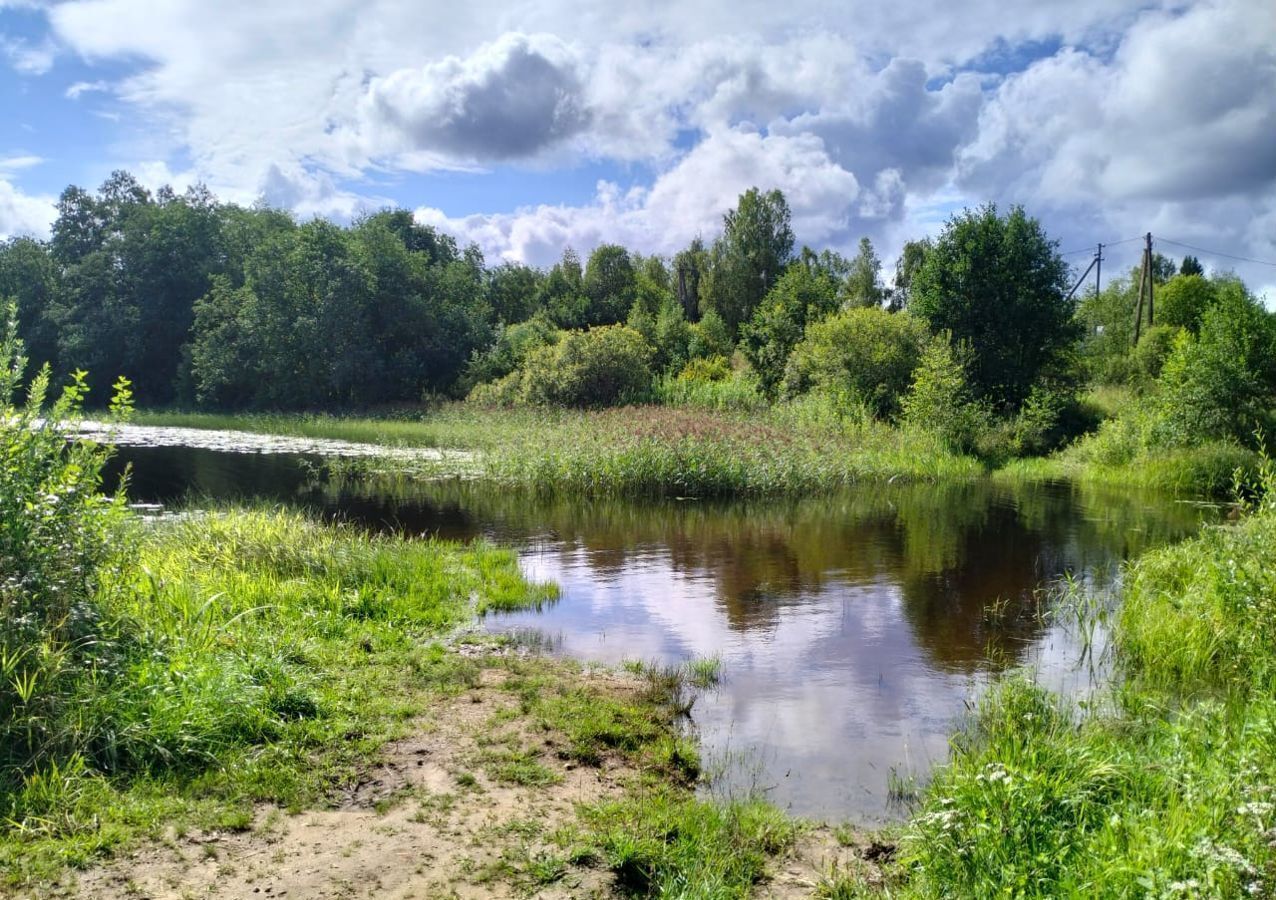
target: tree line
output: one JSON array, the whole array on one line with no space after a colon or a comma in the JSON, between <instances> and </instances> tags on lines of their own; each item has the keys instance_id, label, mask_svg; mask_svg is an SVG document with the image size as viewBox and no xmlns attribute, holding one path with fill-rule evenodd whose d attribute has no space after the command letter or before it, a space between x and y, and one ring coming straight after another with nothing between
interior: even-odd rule
<instances>
[{"instance_id":1,"label":"tree line","mask_svg":"<svg viewBox=\"0 0 1276 900\"><path fill-rule=\"evenodd\" d=\"M872 243L863 239L854 258L797 246L783 193L750 188L724 216L721 233L666 258L603 243L583 261L570 248L547 270L514 263L488 264L480 252L394 208L367 215L344 227L319 219L301 223L281 210L222 203L203 187L150 192L128 173L116 172L94 194L74 186L63 192L49 241L17 238L0 245L0 297L12 297L33 371L46 362L61 379L86 369L98 390L121 374L132 380L139 403L235 410L353 409L467 395L482 403L596 405L652 399L658 380L741 381L768 403L815 391L884 419L937 417L947 423L956 444L969 444L992 423L1036 418L1060 434L1074 428L1077 386L1088 381L1143 384L1158 377L1178 342L1197 339L1211 309L1221 305L1267 333L1271 318L1236 278L1226 274L1206 277L1198 261L1155 258L1159 321L1133 341L1136 278L1120 278L1100 293L1068 299L1068 267L1039 222L1017 206L1002 214L992 204L955 215L937 238L906 243L888 288ZM1232 378L1261 407L1270 386L1267 372Z\"/></svg>"}]
</instances>

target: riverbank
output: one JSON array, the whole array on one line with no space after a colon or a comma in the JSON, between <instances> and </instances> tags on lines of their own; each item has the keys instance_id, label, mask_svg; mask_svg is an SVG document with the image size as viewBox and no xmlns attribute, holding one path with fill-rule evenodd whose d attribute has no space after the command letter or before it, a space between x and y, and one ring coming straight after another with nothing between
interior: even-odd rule
<instances>
[{"instance_id":1,"label":"riverbank","mask_svg":"<svg viewBox=\"0 0 1276 900\"><path fill-rule=\"evenodd\" d=\"M793 822L753 796L719 804L695 798L701 762L681 717L716 676L714 666L612 672L542 657L523 646L455 631L481 612L553 602L554 587L525 581L510 552L485 546L375 536L278 510L241 508L131 526L120 538L121 555L105 569L97 592L101 656L95 669L66 674L64 704L82 709L58 725L82 729L21 777L3 781L0 865L5 890L19 896L239 896L268 887L275 896L381 895L390 889L444 896L609 895L617 882L654 893L677 883L706 896L742 897L760 880L808 886L830 860L853 866L858 838Z\"/></svg>"},{"instance_id":2,"label":"riverbank","mask_svg":"<svg viewBox=\"0 0 1276 900\"><path fill-rule=\"evenodd\" d=\"M1021 678L1008 679L984 701L968 729L955 740L952 763L938 773L902 836L898 877L902 895L924 897L1013 895L1051 897L1125 896L1270 897L1276 885L1276 551L1276 477L1268 466L1262 474L1267 499L1240 524L1208 528L1197 538L1148 553L1129 568L1112 636L1122 680L1084 705L1072 705Z\"/></svg>"}]
</instances>

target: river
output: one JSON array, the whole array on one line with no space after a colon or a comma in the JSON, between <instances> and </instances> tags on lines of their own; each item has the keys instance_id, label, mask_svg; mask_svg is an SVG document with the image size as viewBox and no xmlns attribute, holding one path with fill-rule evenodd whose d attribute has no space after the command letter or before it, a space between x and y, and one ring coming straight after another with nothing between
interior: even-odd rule
<instances>
[{"instance_id":1,"label":"river","mask_svg":"<svg viewBox=\"0 0 1276 900\"><path fill-rule=\"evenodd\" d=\"M797 815L870 824L899 818L898 789L946 758L949 738L993 678L1010 666L1023 667L1048 686L1071 694L1088 690L1104 677L1102 630L1087 634L1070 615L1051 615L1047 590L1065 574L1096 591L1110 590L1122 562L1153 546L1185 538L1218 514L1209 507L1142 495L1091 491L1068 485L1005 486L989 481L958 485L866 486L828 496L785 500L636 502L540 497L485 483L456 481L379 487L329 483L315 473L322 445L306 453L264 452L270 445L148 446L144 428L119 450L112 473L131 465L130 498L141 503L202 505L241 499L295 504L374 528L463 540L483 539L515 548L530 576L559 582L562 599L540 611L488 616L483 627L496 632L534 632L552 651L588 661L679 663L697 655L721 659L721 683L698 698L692 712L716 791L726 795L762 790L771 801Z\"/></svg>"}]
</instances>

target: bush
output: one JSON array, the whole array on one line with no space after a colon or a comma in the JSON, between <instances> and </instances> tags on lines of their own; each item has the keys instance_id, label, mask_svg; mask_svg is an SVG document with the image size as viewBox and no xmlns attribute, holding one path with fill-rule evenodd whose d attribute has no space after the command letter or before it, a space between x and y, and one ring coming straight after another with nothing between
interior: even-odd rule
<instances>
[{"instance_id":1,"label":"bush","mask_svg":"<svg viewBox=\"0 0 1276 900\"><path fill-rule=\"evenodd\" d=\"M940 335L927 345L915 370L911 387L901 403L904 421L914 425L939 432L953 449L964 452L976 449L980 436L990 427L991 415L986 406L973 400L966 374L965 358L970 353L966 347L954 347L948 335Z\"/></svg>"},{"instance_id":2,"label":"bush","mask_svg":"<svg viewBox=\"0 0 1276 900\"><path fill-rule=\"evenodd\" d=\"M1199 329L1204 313L1218 298L1218 292L1214 283L1199 275L1178 275L1156 289L1155 298L1156 319L1160 325L1179 327L1195 332Z\"/></svg>"},{"instance_id":3,"label":"bush","mask_svg":"<svg viewBox=\"0 0 1276 900\"><path fill-rule=\"evenodd\" d=\"M789 267L759 305L752 317L741 329L741 349L756 372L768 396L774 397L785 375L786 366L792 352L801 339L807 326L830 315L837 306L838 286L832 275L804 262Z\"/></svg>"},{"instance_id":4,"label":"bush","mask_svg":"<svg viewBox=\"0 0 1276 900\"><path fill-rule=\"evenodd\" d=\"M1276 318L1249 296L1224 296L1204 313L1199 335L1180 334L1165 362L1154 401L1158 425L1156 442L1169 446L1187 446L1209 439L1231 439L1244 443L1249 441L1256 426L1264 421L1276 387Z\"/></svg>"},{"instance_id":5,"label":"bush","mask_svg":"<svg viewBox=\"0 0 1276 900\"><path fill-rule=\"evenodd\" d=\"M894 415L926 347L927 331L922 322L906 313L891 313L879 308L859 308L842 312L808 326L804 339L794 351L786 373L785 384L787 393L794 395L812 388L838 395L859 397L880 417Z\"/></svg>"},{"instance_id":6,"label":"bush","mask_svg":"<svg viewBox=\"0 0 1276 900\"><path fill-rule=\"evenodd\" d=\"M1182 330L1178 325L1163 325L1153 326L1141 336L1139 343L1129 356L1129 368L1140 381L1146 384L1158 378L1168 357L1173 350L1177 339Z\"/></svg>"},{"instance_id":7,"label":"bush","mask_svg":"<svg viewBox=\"0 0 1276 900\"><path fill-rule=\"evenodd\" d=\"M504 405L545 405L583 407L609 406L642 401L651 395L653 349L638 332L626 326L604 326L584 331L563 332L555 343L534 348L519 369L499 381L474 388L469 397L474 402Z\"/></svg>"},{"instance_id":8,"label":"bush","mask_svg":"<svg viewBox=\"0 0 1276 900\"><path fill-rule=\"evenodd\" d=\"M721 355L713 357L692 359L684 366L678 377L679 381L694 382L715 382L724 381L732 377L732 371L729 360Z\"/></svg>"},{"instance_id":9,"label":"bush","mask_svg":"<svg viewBox=\"0 0 1276 900\"><path fill-rule=\"evenodd\" d=\"M691 326L688 353L691 358L723 356L728 358L733 354L735 346L728 327L719 314L713 309L706 311L700 321Z\"/></svg>"},{"instance_id":10,"label":"bush","mask_svg":"<svg viewBox=\"0 0 1276 900\"><path fill-rule=\"evenodd\" d=\"M475 355L466 367L465 378L471 385L497 380L513 372L521 365L532 350L552 342L558 331L545 315L538 315L526 321L499 327L494 343L485 352Z\"/></svg>"},{"instance_id":11,"label":"bush","mask_svg":"<svg viewBox=\"0 0 1276 900\"><path fill-rule=\"evenodd\" d=\"M86 393L84 373L79 373L48 410L43 410L49 379L47 366L32 381L25 404L15 398L25 364L12 310L0 336L0 772L24 772L47 758L70 754L76 749L62 720L73 713L68 686L81 670L106 666L110 645L102 640L101 613L94 600L100 571L119 549L122 497L112 501L99 495L101 471L110 451L88 440L67 440L69 426L79 414ZM114 409L126 409L130 397L126 382L119 382Z\"/></svg>"}]
</instances>

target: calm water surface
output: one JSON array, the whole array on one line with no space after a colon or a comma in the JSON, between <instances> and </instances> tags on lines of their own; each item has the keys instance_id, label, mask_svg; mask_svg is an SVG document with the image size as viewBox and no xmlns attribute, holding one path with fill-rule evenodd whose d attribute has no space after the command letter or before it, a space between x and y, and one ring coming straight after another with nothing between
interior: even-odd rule
<instances>
[{"instance_id":1,"label":"calm water surface","mask_svg":"<svg viewBox=\"0 0 1276 900\"><path fill-rule=\"evenodd\" d=\"M1084 691L1094 683L1093 659L1082 662L1084 643L1065 618L1039 615L1041 592L1066 572L1098 588L1109 586L1121 560L1192 533L1214 513L1196 505L1060 485L1012 488L986 483L956 486L869 486L837 495L796 501L652 502L546 500L477 483L341 488L317 481L299 456L170 447L123 447L115 464L132 463L131 495L139 501L266 499L304 505L375 527L461 539L485 538L517 549L530 576L560 583L561 601L541 611L488 617L484 626L496 632L537 629L559 653L610 664L629 659L674 663L696 656L720 656L724 682L698 700L693 711L707 763L723 770L715 790L727 793L763 788L775 803L800 815L863 822L883 821L902 814L888 799L891 774L920 778L947 754L947 740L988 681L1008 665L1028 665L1045 684L1067 691Z\"/></svg>"}]
</instances>

